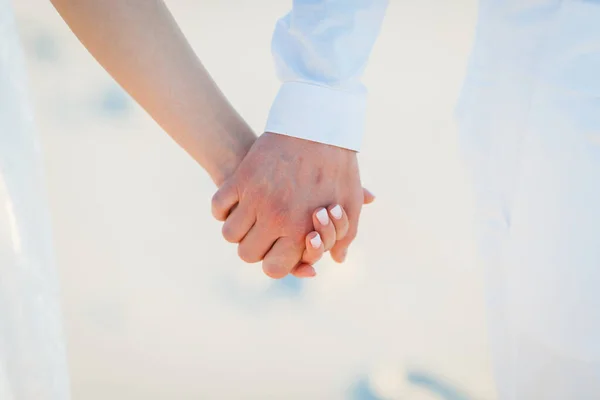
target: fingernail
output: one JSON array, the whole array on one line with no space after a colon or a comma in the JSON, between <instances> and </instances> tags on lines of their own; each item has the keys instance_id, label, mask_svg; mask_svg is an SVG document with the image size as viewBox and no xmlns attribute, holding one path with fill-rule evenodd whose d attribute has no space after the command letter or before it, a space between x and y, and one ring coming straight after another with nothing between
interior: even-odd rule
<instances>
[{"instance_id":1,"label":"fingernail","mask_svg":"<svg viewBox=\"0 0 600 400\"><path fill-rule=\"evenodd\" d=\"M319 249L322 243L322 241L320 235L317 233L311 240L310 238L310 242L314 249Z\"/></svg>"},{"instance_id":2,"label":"fingernail","mask_svg":"<svg viewBox=\"0 0 600 400\"><path fill-rule=\"evenodd\" d=\"M330 212L333 218L337 219L338 220L342 218L343 214L340 205L337 205L331 209Z\"/></svg>"},{"instance_id":3,"label":"fingernail","mask_svg":"<svg viewBox=\"0 0 600 400\"><path fill-rule=\"evenodd\" d=\"M322 209L318 211L316 215L318 220L321 224L322 225L326 226L329 222L329 218L326 209Z\"/></svg>"}]
</instances>

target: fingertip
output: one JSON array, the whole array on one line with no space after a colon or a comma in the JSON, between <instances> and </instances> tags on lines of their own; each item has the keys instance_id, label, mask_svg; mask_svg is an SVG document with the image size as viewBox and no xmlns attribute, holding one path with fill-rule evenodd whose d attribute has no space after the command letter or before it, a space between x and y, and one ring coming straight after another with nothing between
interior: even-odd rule
<instances>
[{"instance_id":1,"label":"fingertip","mask_svg":"<svg viewBox=\"0 0 600 400\"><path fill-rule=\"evenodd\" d=\"M316 271L313 266L312 266L308 264L301 264L291 273L297 278L312 278L316 276L317 275Z\"/></svg>"},{"instance_id":2,"label":"fingertip","mask_svg":"<svg viewBox=\"0 0 600 400\"><path fill-rule=\"evenodd\" d=\"M333 248L330 252L332 259L337 263L342 263L346 260L348 252L348 248L344 246L338 246Z\"/></svg>"},{"instance_id":3,"label":"fingertip","mask_svg":"<svg viewBox=\"0 0 600 400\"><path fill-rule=\"evenodd\" d=\"M341 254L331 253L331 256L332 258L336 263L341 264L345 262L346 258L346 254L344 253Z\"/></svg>"},{"instance_id":4,"label":"fingertip","mask_svg":"<svg viewBox=\"0 0 600 400\"><path fill-rule=\"evenodd\" d=\"M365 188L363 188L363 194L364 198L363 200L363 204L368 205L366 204L371 204L376 198L374 194L367 189Z\"/></svg>"}]
</instances>

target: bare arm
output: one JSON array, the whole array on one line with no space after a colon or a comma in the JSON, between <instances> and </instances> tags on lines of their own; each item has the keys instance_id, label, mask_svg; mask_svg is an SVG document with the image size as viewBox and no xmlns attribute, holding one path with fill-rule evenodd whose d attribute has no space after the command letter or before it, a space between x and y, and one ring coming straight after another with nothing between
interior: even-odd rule
<instances>
[{"instance_id":1,"label":"bare arm","mask_svg":"<svg viewBox=\"0 0 600 400\"><path fill-rule=\"evenodd\" d=\"M150 115L155 121L207 171L218 186L233 172L255 140L255 135L232 107L212 79L195 54L162 0L52 0L53 5L85 47L108 72Z\"/></svg>"}]
</instances>

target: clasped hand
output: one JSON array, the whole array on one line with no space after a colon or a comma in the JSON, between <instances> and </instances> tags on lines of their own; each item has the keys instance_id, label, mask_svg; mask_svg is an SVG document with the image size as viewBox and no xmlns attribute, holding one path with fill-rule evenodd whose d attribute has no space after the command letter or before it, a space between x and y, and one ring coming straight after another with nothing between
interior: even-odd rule
<instances>
[{"instance_id":1,"label":"clasped hand","mask_svg":"<svg viewBox=\"0 0 600 400\"><path fill-rule=\"evenodd\" d=\"M374 197L362 188L356 153L346 149L272 133L265 133L257 139L235 171L220 187L212 199L212 213L217 220L224 221L222 233L227 241L238 244L238 254L244 262L255 263L261 261L264 273L273 278L282 278L291 273L297 277L313 277L316 273L312 265L318 261L326 251L330 251L333 259L338 262L344 262L350 244L356 237L362 205L372 202Z\"/></svg>"}]
</instances>

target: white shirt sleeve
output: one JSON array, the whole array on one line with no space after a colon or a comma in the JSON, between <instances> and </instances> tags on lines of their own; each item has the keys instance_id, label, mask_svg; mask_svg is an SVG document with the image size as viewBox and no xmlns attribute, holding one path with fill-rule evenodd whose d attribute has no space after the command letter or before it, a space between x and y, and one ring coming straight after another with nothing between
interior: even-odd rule
<instances>
[{"instance_id":1,"label":"white shirt sleeve","mask_svg":"<svg viewBox=\"0 0 600 400\"><path fill-rule=\"evenodd\" d=\"M366 89L360 81L372 48L379 33L389 0L293 0L292 10L277 22L272 42L272 48L277 74L282 84L270 112L265 131L333 145L359 151L364 131L366 107Z\"/></svg>"}]
</instances>

